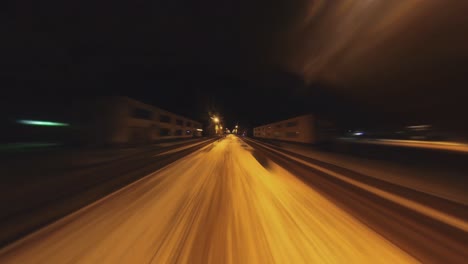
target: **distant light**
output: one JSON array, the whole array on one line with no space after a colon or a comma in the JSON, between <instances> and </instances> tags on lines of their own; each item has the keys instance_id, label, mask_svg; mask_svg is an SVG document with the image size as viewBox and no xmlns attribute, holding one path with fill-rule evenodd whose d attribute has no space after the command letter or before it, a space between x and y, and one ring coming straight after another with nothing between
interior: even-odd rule
<instances>
[{"instance_id":1,"label":"distant light","mask_svg":"<svg viewBox=\"0 0 468 264\"><path fill-rule=\"evenodd\" d=\"M363 132L354 132L353 135L358 136L360 136L364 134Z\"/></svg>"},{"instance_id":2,"label":"distant light","mask_svg":"<svg viewBox=\"0 0 468 264\"><path fill-rule=\"evenodd\" d=\"M69 126L69 124L65 123L56 122L48 121L30 120L18 120L17 122L21 124L27 125L42 126Z\"/></svg>"},{"instance_id":3,"label":"distant light","mask_svg":"<svg viewBox=\"0 0 468 264\"><path fill-rule=\"evenodd\" d=\"M407 126L408 129L419 130L426 130L430 128L432 126L430 125L416 125L412 126Z\"/></svg>"},{"instance_id":4,"label":"distant light","mask_svg":"<svg viewBox=\"0 0 468 264\"><path fill-rule=\"evenodd\" d=\"M196 129L197 131L202 132L204 130L202 129Z\"/></svg>"}]
</instances>

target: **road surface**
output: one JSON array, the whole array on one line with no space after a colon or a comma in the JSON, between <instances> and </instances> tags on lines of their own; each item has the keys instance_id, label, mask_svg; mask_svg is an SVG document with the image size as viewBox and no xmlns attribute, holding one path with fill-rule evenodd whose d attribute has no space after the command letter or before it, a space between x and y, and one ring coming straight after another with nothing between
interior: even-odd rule
<instances>
[{"instance_id":1,"label":"road surface","mask_svg":"<svg viewBox=\"0 0 468 264\"><path fill-rule=\"evenodd\" d=\"M191 154L154 173L0 250L0 263L221 263L417 263L417 260L338 207L282 168L272 163L264 168L252 153L253 149L235 136L228 137Z\"/></svg>"},{"instance_id":2,"label":"road surface","mask_svg":"<svg viewBox=\"0 0 468 264\"><path fill-rule=\"evenodd\" d=\"M49 153L32 154L15 156L0 160L0 248L34 231L116 191L137 180L211 143L214 139L176 142L167 147L156 147L152 145L140 148L130 153L123 149L105 149L94 151L81 150L79 149Z\"/></svg>"},{"instance_id":3,"label":"road surface","mask_svg":"<svg viewBox=\"0 0 468 264\"><path fill-rule=\"evenodd\" d=\"M460 142L438 141L416 140L409 140L387 139L384 138L380 139L356 138L339 138L340 141L351 143L362 144L368 144L400 147L417 148L431 150L440 150L453 152L468 153L468 144Z\"/></svg>"}]
</instances>

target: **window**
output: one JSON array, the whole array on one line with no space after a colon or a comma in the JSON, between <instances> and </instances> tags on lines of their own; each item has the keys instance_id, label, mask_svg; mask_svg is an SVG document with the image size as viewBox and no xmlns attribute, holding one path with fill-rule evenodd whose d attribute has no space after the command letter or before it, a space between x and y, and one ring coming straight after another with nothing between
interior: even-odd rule
<instances>
[{"instance_id":1,"label":"window","mask_svg":"<svg viewBox=\"0 0 468 264\"><path fill-rule=\"evenodd\" d=\"M170 123L171 121L171 117L167 115L161 115L160 118L160 122L165 123Z\"/></svg>"},{"instance_id":2,"label":"window","mask_svg":"<svg viewBox=\"0 0 468 264\"><path fill-rule=\"evenodd\" d=\"M300 132L287 132L286 135L286 137L291 138L298 137L299 133Z\"/></svg>"},{"instance_id":3,"label":"window","mask_svg":"<svg viewBox=\"0 0 468 264\"><path fill-rule=\"evenodd\" d=\"M161 128L160 131L160 136L170 136L170 130L166 128Z\"/></svg>"},{"instance_id":4,"label":"window","mask_svg":"<svg viewBox=\"0 0 468 264\"><path fill-rule=\"evenodd\" d=\"M176 125L183 126L183 121L179 119L176 119Z\"/></svg>"},{"instance_id":5,"label":"window","mask_svg":"<svg viewBox=\"0 0 468 264\"><path fill-rule=\"evenodd\" d=\"M186 124L187 127L191 127L192 125L193 124L189 121L187 121Z\"/></svg>"},{"instance_id":6,"label":"window","mask_svg":"<svg viewBox=\"0 0 468 264\"><path fill-rule=\"evenodd\" d=\"M182 136L182 130L176 130L175 133L176 136Z\"/></svg>"},{"instance_id":7,"label":"window","mask_svg":"<svg viewBox=\"0 0 468 264\"><path fill-rule=\"evenodd\" d=\"M298 122L296 121L291 121L293 122L288 122L286 125L286 127L294 127L298 125Z\"/></svg>"},{"instance_id":8,"label":"window","mask_svg":"<svg viewBox=\"0 0 468 264\"><path fill-rule=\"evenodd\" d=\"M152 118L152 112L146 109L140 108L134 108L132 113L132 117L140 119L144 119L149 120Z\"/></svg>"}]
</instances>

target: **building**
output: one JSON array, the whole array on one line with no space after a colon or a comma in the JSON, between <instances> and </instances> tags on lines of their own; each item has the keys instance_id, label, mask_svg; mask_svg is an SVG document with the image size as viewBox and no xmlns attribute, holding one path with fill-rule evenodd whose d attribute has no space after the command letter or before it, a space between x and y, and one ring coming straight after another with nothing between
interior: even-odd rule
<instances>
[{"instance_id":1,"label":"building","mask_svg":"<svg viewBox=\"0 0 468 264\"><path fill-rule=\"evenodd\" d=\"M254 128L253 133L254 137L268 139L272 139L306 143L318 143L332 138L333 134L333 128L332 123L319 118L313 114L308 114L284 120Z\"/></svg>"},{"instance_id":2,"label":"building","mask_svg":"<svg viewBox=\"0 0 468 264\"><path fill-rule=\"evenodd\" d=\"M128 144L143 144L166 140L198 137L202 137L202 124L196 121L144 103L125 97L104 97L93 101L85 110L77 111L79 117L89 117L83 122L79 122L84 140L88 142L111 145Z\"/></svg>"},{"instance_id":3,"label":"building","mask_svg":"<svg viewBox=\"0 0 468 264\"><path fill-rule=\"evenodd\" d=\"M6 124L0 132L2 136L0 140L4 142L26 143L30 142L39 143L52 143L58 145L70 144L75 145L128 145L145 144L160 141L198 137L202 136L202 124L189 118L125 97L99 97L97 98L78 98L64 102L59 100L45 102L28 108L23 104L16 107L8 117Z\"/></svg>"}]
</instances>

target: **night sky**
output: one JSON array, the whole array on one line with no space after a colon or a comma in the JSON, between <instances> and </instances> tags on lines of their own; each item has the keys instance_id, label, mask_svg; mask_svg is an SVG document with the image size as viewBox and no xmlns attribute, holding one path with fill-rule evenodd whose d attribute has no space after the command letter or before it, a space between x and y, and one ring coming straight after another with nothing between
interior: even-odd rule
<instances>
[{"instance_id":1,"label":"night sky","mask_svg":"<svg viewBox=\"0 0 468 264\"><path fill-rule=\"evenodd\" d=\"M388 1L384 0L364 1L311 1L235 1L231 0L179 1L138 1L80 1L75 3L59 1L21 3L13 7L9 15L2 18L1 28L2 32L1 55L4 100L10 104L21 102L24 109L33 110L40 100L47 103L61 101L62 108L75 98L96 95L125 95L203 121L210 112L219 112L231 127L236 123L249 127L308 112L318 112L347 125L424 122L438 122L456 125L462 123L467 112L468 56L468 4L464 1Z\"/></svg>"}]
</instances>

